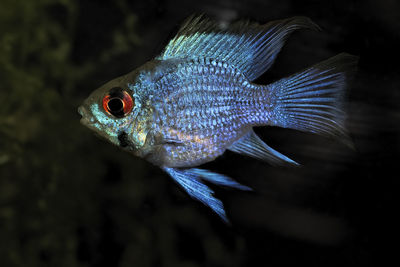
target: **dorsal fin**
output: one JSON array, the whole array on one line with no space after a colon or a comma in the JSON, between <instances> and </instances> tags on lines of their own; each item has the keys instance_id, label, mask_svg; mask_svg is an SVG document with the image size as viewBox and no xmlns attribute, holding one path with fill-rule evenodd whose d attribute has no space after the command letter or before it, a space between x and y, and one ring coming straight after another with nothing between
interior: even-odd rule
<instances>
[{"instance_id":1,"label":"dorsal fin","mask_svg":"<svg viewBox=\"0 0 400 267\"><path fill-rule=\"evenodd\" d=\"M208 58L228 63L239 69L250 81L254 80L270 68L288 36L296 29L304 28L319 29L308 17L295 17L287 19L273 21L263 25L246 21L239 21L226 28L222 28L215 22L201 16L192 16L185 22L176 35L169 43L161 54L156 58L162 60L174 58Z\"/></svg>"}]
</instances>

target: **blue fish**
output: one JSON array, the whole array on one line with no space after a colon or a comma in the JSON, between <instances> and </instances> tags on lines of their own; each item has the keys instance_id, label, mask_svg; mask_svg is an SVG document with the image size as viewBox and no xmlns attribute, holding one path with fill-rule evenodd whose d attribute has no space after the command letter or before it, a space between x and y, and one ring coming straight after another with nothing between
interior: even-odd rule
<instances>
[{"instance_id":1,"label":"blue fish","mask_svg":"<svg viewBox=\"0 0 400 267\"><path fill-rule=\"evenodd\" d=\"M222 174L194 167L213 160L228 150L276 165L298 165L296 162L275 150L262 141L252 129L256 126L276 126L345 139L347 135L344 125L343 96L349 79L356 69L357 57L344 53L335 56L297 73L267 85L260 85L253 82L271 67L285 41L294 30L305 28L319 30L318 26L305 16L273 21L264 25L242 21L223 28L213 21L202 16L191 16L159 56L127 74L112 80L93 92L78 109L82 123L112 143L137 156L144 158L165 171L192 197L208 206L224 220L228 221L222 202L214 196L214 191L203 182L244 190L252 189Z\"/></svg>"}]
</instances>

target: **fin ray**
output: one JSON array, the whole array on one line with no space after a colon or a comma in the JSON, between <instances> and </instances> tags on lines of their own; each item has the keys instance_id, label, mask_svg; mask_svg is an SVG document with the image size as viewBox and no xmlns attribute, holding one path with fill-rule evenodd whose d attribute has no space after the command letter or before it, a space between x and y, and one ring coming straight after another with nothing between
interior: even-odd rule
<instances>
[{"instance_id":1,"label":"fin ray","mask_svg":"<svg viewBox=\"0 0 400 267\"><path fill-rule=\"evenodd\" d=\"M344 92L350 78L355 71L358 57L344 53L340 54L311 67L301 72L280 80L272 84L267 86L272 93L274 98L272 101L275 107L271 113L272 120L271 125L289 128L331 136L345 137L346 144L348 138L344 124L345 116L343 109L343 104Z\"/></svg>"},{"instance_id":2,"label":"fin ray","mask_svg":"<svg viewBox=\"0 0 400 267\"><path fill-rule=\"evenodd\" d=\"M261 160L266 161L273 165L282 165L286 164L299 165L299 164L282 154L270 147L266 144L257 136L253 130L250 130L247 134L230 146L228 150L241 154L245 155Z\"/></svg>"},{"instance_id":3,"label":"fin ray","mask_svg":"<svg viewBox=\"0 0 400 267\"><path fill-rule=\"evenodd\" d=\"M207 58L227 63L239 69L250 81L254 80L270 68L289 35L294 31L302 28L319 29L319 27L308 18L304 17L295 17L282 20L278 20L262 25L245 21L239 21L224 29L214 22L201 16L192 16L182 26L175 37L170 41L162 53L156 58L164 60L172 58Z\"/></svg>"},{"instance_id":4,"label":"fin ray","mask_svg":"<svg viewBox=\"0 0 400 267\"><path fill-rule=\"evenodd\" d=\"M177 183L181 185L188 194L193 198L201 202L205 205L209 207L223 219L227 223L229 223L224 208L223 203L218 199L213 196L214 191L201 181L204 180L215 184L239 189L244 190L252 190L252 189L239 183L228 177L224 175L216 173L206 170L194 168L190 169L182 169L163 167L163 168Z\"/></svg>"}]
</instances>

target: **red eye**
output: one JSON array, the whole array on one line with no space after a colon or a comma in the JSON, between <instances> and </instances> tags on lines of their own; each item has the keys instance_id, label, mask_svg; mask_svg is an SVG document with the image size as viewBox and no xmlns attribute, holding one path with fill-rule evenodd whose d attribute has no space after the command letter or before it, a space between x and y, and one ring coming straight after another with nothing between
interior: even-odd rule
<instances>
[{"instance_id":1,"label":"red eye","mask_svg":"<svg viewBox=\"0 0 400 267\"><path fill-rule=\"evenodd\" d=\"M110 114L118 118L120 118L124 117L132 111L134 103L132 98L130 94L120 88L114 88L110 90L110 93L103 97L103 109Z\"/></svg>"}]
</instances>

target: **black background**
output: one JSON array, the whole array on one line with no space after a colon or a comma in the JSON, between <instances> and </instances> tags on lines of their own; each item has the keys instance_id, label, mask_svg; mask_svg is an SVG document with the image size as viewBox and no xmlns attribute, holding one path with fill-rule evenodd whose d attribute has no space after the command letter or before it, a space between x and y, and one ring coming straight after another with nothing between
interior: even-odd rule
<instances>
[{"instance_id":1,"label":"black background","mask_svg":"<svg viewBox=\"0 0 400 267\"><path fill-rule=\"evenodd\" d=\"M398 62L400 41L400 4L395 1L255 1L216 0L212 1L122 1L48 1L39 2L5 1L0 17L4 31L0 56L2 67L0 126L0 259L2 266L298 266L383 266L398 260L398 178L400 71ZM342 52L360 56L358 71L347 96L348 128L356 149L349 148L335 140L286 129L257 127L256 132L271 146L303 165L298 168L276 167L229 152L203 167L226 174L255 189L252 193L215 188L218 197L222 199L232 222L231 226L226 225L207 208L191 199L162 171L141 159L136 158L97 138L87 129L80 125L76 109L88 94L109 80L134 69L157 55L176 32L181 22L192 13L204 13L218 21L227 22L245 18L264 23L297 15L308 16L322 28L323 32L299 31L290 37L271 70L259 79L258 83L268 83Z\"/></svg>"}]
</instances>

